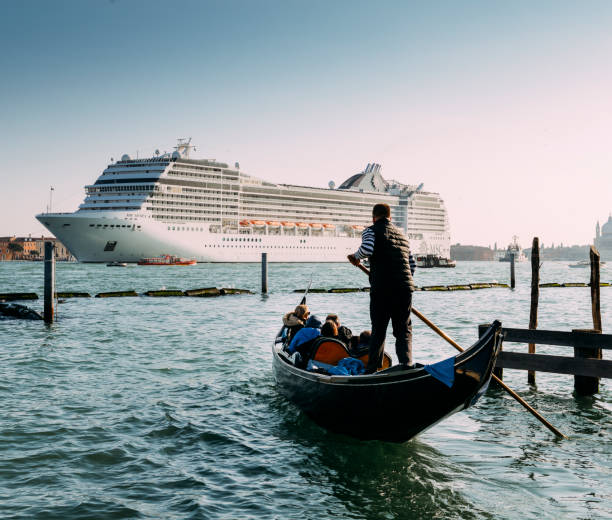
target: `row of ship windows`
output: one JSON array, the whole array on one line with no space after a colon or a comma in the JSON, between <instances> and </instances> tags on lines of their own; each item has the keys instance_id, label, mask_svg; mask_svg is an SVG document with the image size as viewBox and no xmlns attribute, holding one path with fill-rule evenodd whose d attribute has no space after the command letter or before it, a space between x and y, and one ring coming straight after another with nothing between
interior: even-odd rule
<instances>
[{"instance_id":1,"label":"row of ship windows","mask_svg":"<svg viewBox=\"0 0 612 520\"><path fill-rule=\"evenodd\" d=\"M140 162L136 162L132 164L127 163L123 161L117 161L121 168L144 168L152 166L146 163ZM160 160L160 162L149 159L148 161L158 164L164 167L170 163L168 161ZM123 173L120 171L111 171L109 170L105 173ZM155 169L150 171L156 171ZM150 170L146 170L147 172Z\"/></svg>"},{"instance_id":2,"label":"row of ship windows","mask_svg":"<svg viewBox=\"0 0 612 520\"><path fill-rule=\"evenodd\" d=\"M139 229L142 227L139 225L122 225L116 224L118 225L110 224L89 224L89 227L96 228L120 228ZM66 226L66 224L63 225Z\"/></svg>"},{"instance_id":3,"label":"row of ship windows","mask_svg":"<svg viewBox=\"0 0 612 520\"><path fill-rule=\"evenodd\" d=\"M84 204L78 209L96 211L100 211L105 210L103 211L117 210L121 211L126 210L126 211L133 210L139 210L142 208L139 206L115 206L93 207L88 207Z\"/></svg>"},{"instance_id":4,"label":"row of ship windows","mask_svg":"<svg viewBox=\"0 0 612 520\"><path fill-rule=\"evenodd\" d=\"M238 196L234 194L230 195L224 195L222 198L219 191L198 191L197 193L204 195L217 195L215 196L208 196L200 197L193 195L181 195L170 193L156 193L151 196L158 198L182 199L193 200L218 200L221 198L229 200L238 200ZM190 190L184 189L182 191L188 191Z\"/></svg>"},{"instance_id":5,"label":"row of ship windows","mask_svg":"<svg viewBox=\"0 0 612 520\"><path fill-rule=\"evenodd\" d=\"M238 194L238 190L224 189L220 190L206 187L207 188L198 188L182 187L183 192L193 193L216 194L223 194L224 197L236 197L237 199Z\"/></svg>"},{"instance_id":6,"label":"row of ship windows","mask_svg":"<svg viewBox=\"0 0 612 520\"><path fill-rule=\"evenodd\" d=\"M222 171L220 167L204 167L188 165L183 165L175 164L174 168L169 171L174 172L178 172L198 170L203 171L211 171L220 172Z\"/></svg>"},{"instance_id":7,"label":"row of ship windows","mask_svg":"<svg viewBox=\"0 0 612 520\"><path fill-rule=\"evenodd\" d=\"M221 212L218 210L213 208L209 210L192 210L180 208L161 208L156 206L155 206L145 208L150 211L166 212L170 212L179 214L183 214L187 213L192 214L208 214L217 215ZM238 210L236 206L231 206L229 207L221 207L225 215L232 214L237 215Z\"/></svg>"},{"instance_id":8,"label":"row of ship windows","mask_svg":"<svg viewBox=\"0 0 612 520\"><path fill-rule=\"evenodd\" d=\"M102 192L120 192L124 191L137 192L149 192L155 190L160 190L160 187L156 185L151 185L135 186L130 185L126 186L121 186L99 187L88 188L86 191L87 194L90 194Z\"/></svg>"},{"instance_id":9,"label":"row of ship windows","mask_svg":"<svg viewBox=\"0 0 612 520\"><path fill-rule=\"evenodd\" d=\"M215 204L212 202L181 202L170 200L165 201L161 200L153 199L148 199L149 202L156 206L163 205L173 206L192 207L205 207L214 206L221 207L219 206L228 207L238 207L237 201L223 201L219 204ZM218 199L214 202L221 202ZM233 202L235 204L230 204Z\"/></svg>"},{"instance_id":10,"label":"row of ship windows","mask_svg":"<svg viewBox=\"0 0 612 520\"><path fill-rule=\"evenodd\" d=\"M207 180L216 179L224 179L224 175L217 175L202 173L196 173L184 171L170 170L168 172L168 176L194 177L202 178ZM217 169L212 171L218 172L221 170ZM231 180L237 180L237 178L231 178Z\"/></svg>"},{"instance_id":11,"label":"row of ship windows","mask_svg":"<svg viewBox=\"0 0 612 520\"><path fill-rule=\"evenodd\" d=\"M306 249L329 250L336 248L332 246L286 246L270 245L266 245L265 248L268 249ZM209 245L205 244L204 247L212 247L242 248L242 247L249 248L255 248L260 246L246 245L228 245L222 244L218 245L212 244Z\"/></svg>"},{"instance_id":12,"label":"row of ship windows","mask_svg":"<svg viewBox=\"0 0 612 520\"><path fill-rule=\"evenodd\" d=\"M154 219L166 221L169 220L182 220L203 221L208 221L211 219L204 216L194 217L182 215L173 215L153 214L152 216Z\"/></svg>"},{"instance_id":13,"label":"row of ship windows","mask_svg":"<svg viewBox=\"0 0 612 520\"><path fill-rule=\"evenodd\" d=\"M200 231L200 232L204 231L204 228L198 227L194 227L174 226L168 226L167 228L168 230L185 231Z\"/></svg>"},{"instance_id":14,"label":"row of ship windows","mask_svg":"<svg viewBox=\"0 0 612 520\"><path fill-rule=\"evenodd\" d=\"M136 202L135 200L125 199L116 199L110 200L112 199L93 200L90 196L88 202L92 204L116 203L125 202L129 203L132 202L132 203ZM139 199L144 201L144 198Z\"/></svg>"}]
</instances>

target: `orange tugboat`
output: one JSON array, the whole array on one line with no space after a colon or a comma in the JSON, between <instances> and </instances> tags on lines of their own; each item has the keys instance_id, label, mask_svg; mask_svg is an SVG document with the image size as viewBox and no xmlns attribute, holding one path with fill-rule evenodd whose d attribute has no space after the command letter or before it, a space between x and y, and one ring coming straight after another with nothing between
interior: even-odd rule
<instances>
[{"instance_id":1,"label":"orange tugboat","mask_svg":"<svg viewBox=\"0 0 612 520\"><path fill-rule=\"evenodd\" d=\"M136 263L139 265L164 265L162 266L171 265L193 265L197 263L195 259L188 259L175 256L171 255L162 255L158 257L146 258L141 259Z\"/></svg>"}]
</instances>

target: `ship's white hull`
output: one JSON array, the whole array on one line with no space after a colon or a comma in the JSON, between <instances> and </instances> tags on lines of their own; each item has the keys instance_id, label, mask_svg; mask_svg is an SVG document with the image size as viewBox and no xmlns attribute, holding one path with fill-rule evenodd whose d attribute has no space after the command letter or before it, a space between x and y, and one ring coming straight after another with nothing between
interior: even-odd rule
<instances>
[{"instance_id":1,"label":"ship's white hull","mask_svg":"<svg viewBox=\"0 0 612 520\"><path fill-rule=\"evenodd\" d=\"M36 218L63 243L80 262L136 262L142 258L170 254L195 259L199 262L261 262L261 253L267 252L269 262L345 262L348 254L355 252L360 244L360 237L317 236L286 236L257 234L211 233L199 224L170 224L148 219L128 219L120 214L111 215L107 212L102 216L76 214L41 214ZM114 242L114 247L110 251L108 244Z\"/></svg>"}]
</instances>

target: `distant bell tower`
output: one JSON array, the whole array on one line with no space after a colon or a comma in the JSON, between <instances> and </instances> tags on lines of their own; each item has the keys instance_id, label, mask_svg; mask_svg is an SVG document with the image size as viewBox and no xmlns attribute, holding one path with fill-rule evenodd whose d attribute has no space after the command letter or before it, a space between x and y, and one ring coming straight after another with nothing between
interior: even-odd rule
<instances>
[{"instance_id":1,"label":"distant bell tower","mask_svg":"<svg viewBox=\"0 0 612 520\"><path fill-rule=\"evenodd\" d=\"M600 226L599 221L597 221L596 228L596 239L599 239L600 237Z\"/></svg>"}]
</instances>

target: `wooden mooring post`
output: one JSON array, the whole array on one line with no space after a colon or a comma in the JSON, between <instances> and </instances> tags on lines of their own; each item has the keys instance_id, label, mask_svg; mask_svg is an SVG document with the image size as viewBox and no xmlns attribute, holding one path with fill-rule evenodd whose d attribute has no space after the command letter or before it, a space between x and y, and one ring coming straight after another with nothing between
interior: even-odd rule
<instances>
[{"instance_id":1,"label":"wooden mooring post","mask_svg":"<svg viewBox=\"0 0 612 520\"><path fill-rule=\"evenodd\" d=\"M600 305L600 256L598 251L591 245L590 252L590 266L591 272L590 281L593 325L596 330L602 331L602 325Z\"/></svg>"},{"instance_id":2,"label":"wooden mooring post","mask_svg":"<svg viewBox=\"0 0 612 520\"><path fill-rule=\"evenodd\" d=\"M531 301L530 308L529 329L537 329L538 302L539 300L539 269L540 265L539 250L539 237L534 237L532 245L531 260L532 275L531 288ZM528 374L528 384L535 385L536 383L535 371L529 369ZM535 354L535 343L529 343L528 348L528 354Z\"/></svg>"},{"instance_id":3,"label":"wooden mooring post","mask_svg":"<svg viewBox=\"0 0 612 520\"><path fill-rule=\"evenodd\" d=\"M590 332L596 334L601 334L602 330L602 326L600 304L600 256L597 250L591 245L590 252L590 286L593 328L592 330L583 330L579 332ZM574 378L574 387L576 394L583 395L591 395L599 392L599 377L592 377L577 375ZM587 349L581 348L574 348L574 356L578 358L595 359L602 360L602 348L596 348Z\"/></svg>"},{"instance_id":4,"label":"wooden mooring post","mask_svg":"<svg viewBox=\"0 0 612 520\"><path fill-rule=\"evenodd\" d=\"M267 253L263 252L261 256L261 282L262 286L261 289L262 294L266 294L268 291L268 272Z\"/></svg>"},{"instance_id":5,"label":"wooden mooring post","mask_svg":"<svg viewBox=\"0 0 612 520\"><path fill-rule=\"evenodd\" d=\"M54 244L48 241L43 245L45 246L44 253L44 321L51 324L54 320L54 308L55 282L55 255Z\"/></svg>"},{"instance_id":6,"label":"wooden mooring post","mask_svg":"<svg viewBox=\"0 0 612 520\"><path fill-rule=\"evenodd\" d=\"M515 254L511 252L510 273L511 279L510 283L511 289L515 289Z\"/></svg>"}]
</instances>

